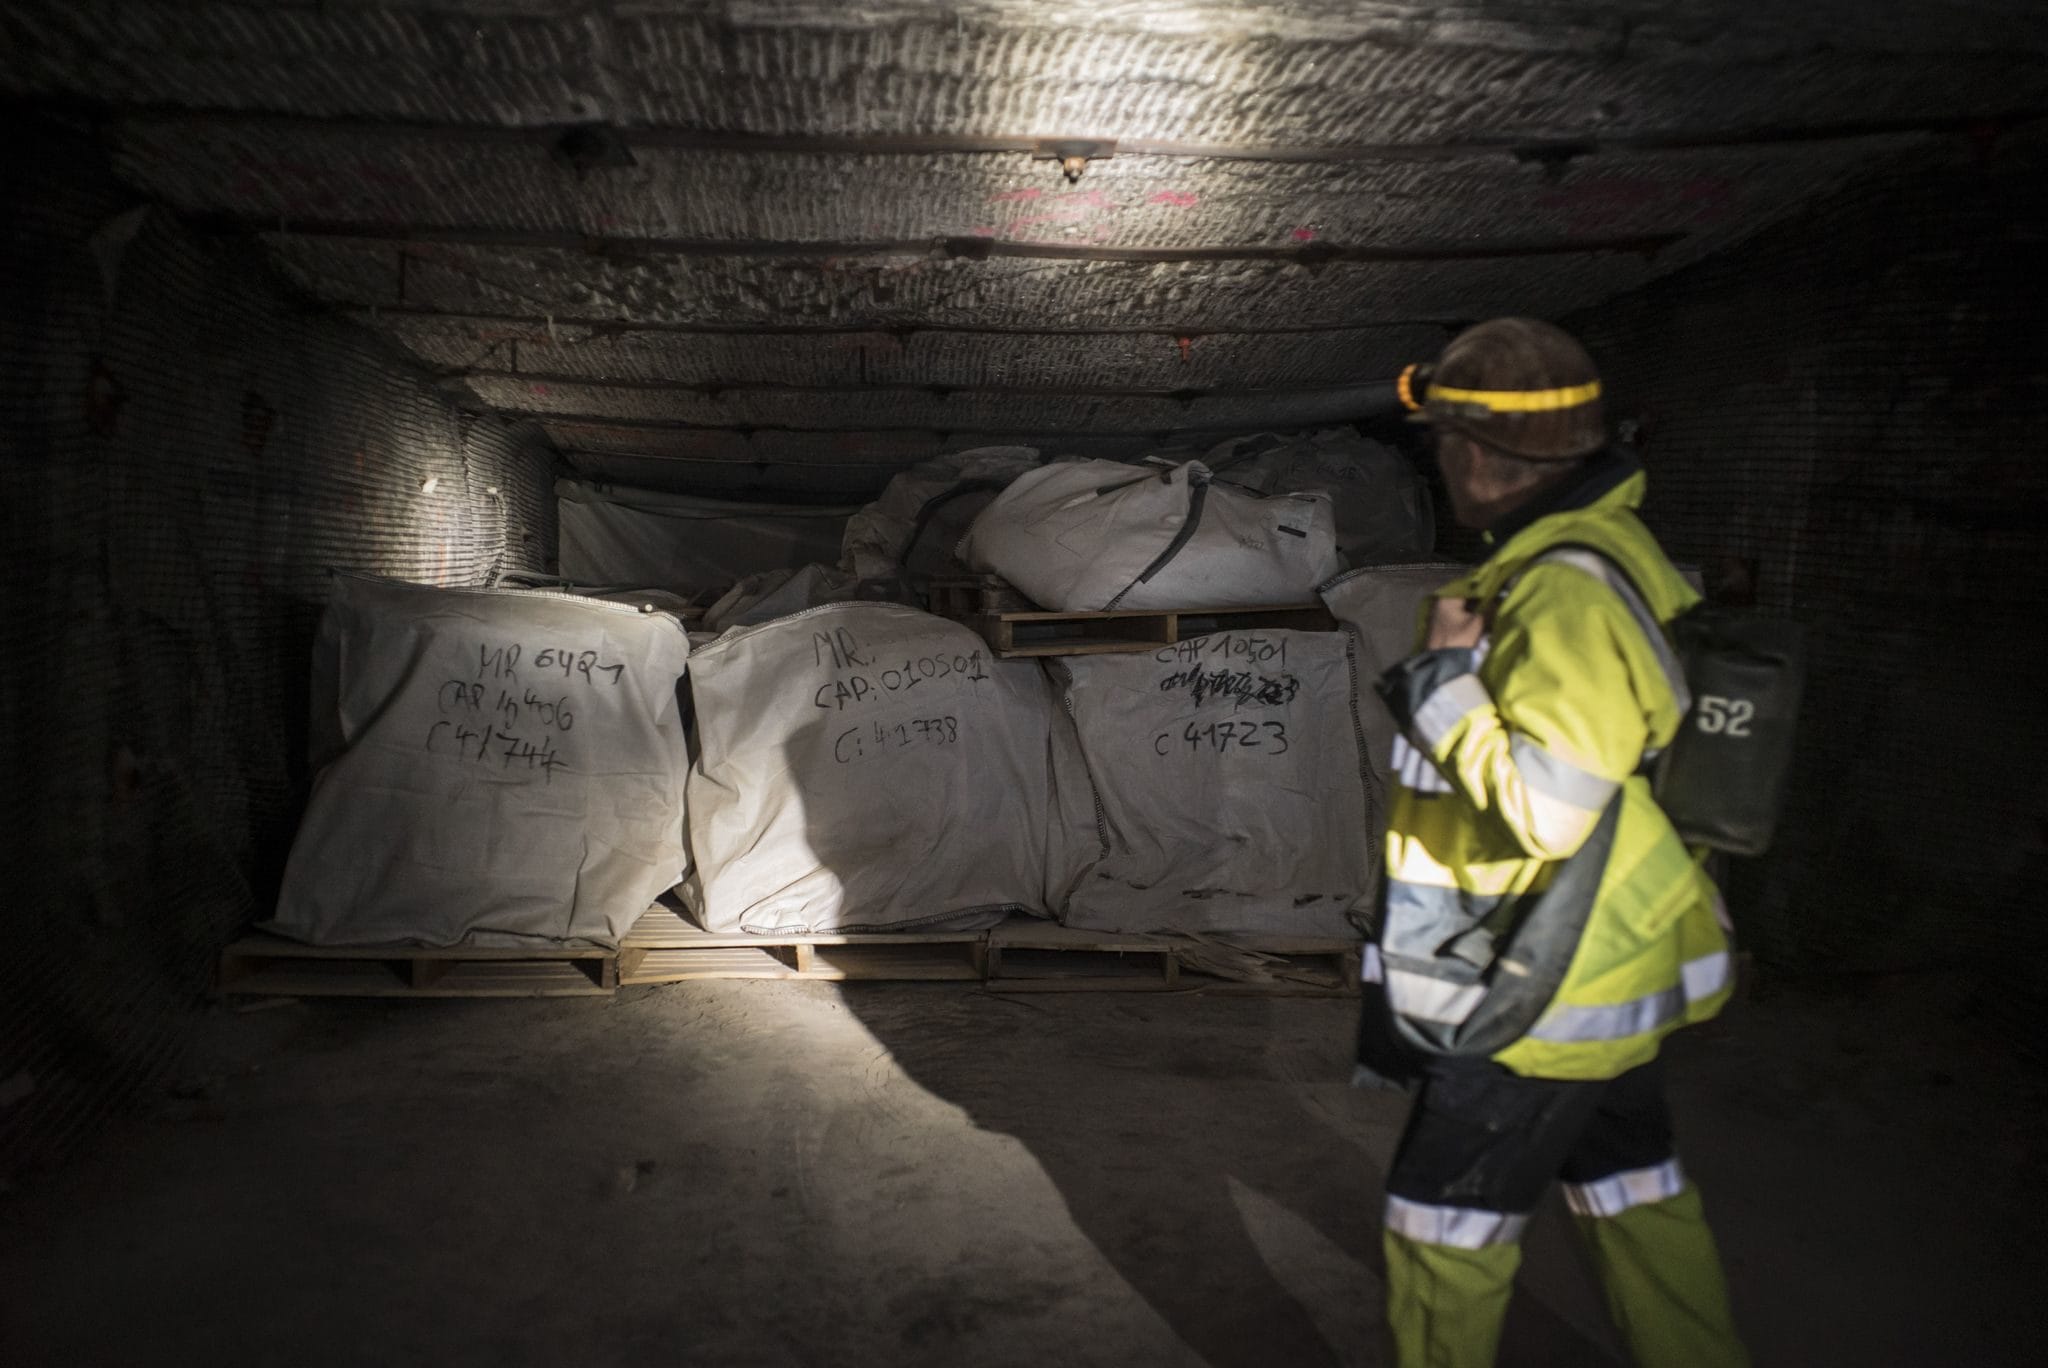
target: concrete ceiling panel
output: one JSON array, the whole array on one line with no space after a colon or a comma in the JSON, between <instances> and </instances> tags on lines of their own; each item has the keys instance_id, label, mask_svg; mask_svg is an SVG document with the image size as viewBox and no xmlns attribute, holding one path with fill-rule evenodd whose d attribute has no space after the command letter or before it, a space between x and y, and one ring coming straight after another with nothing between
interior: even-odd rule
<instances>
[{"instance_id":1,"label":"concrete ceiling panel","mask_svg":"<svg viewBox=\"0 0 2048 1368\"><path fill-rule=\"evenodd\" d=\"M1437 160L1313 163L1123 155L1094 164L1078 185L1022 153L898 155L639 149L635 165L576 172L551 157L544 143L425 134L397 137L305 124L249 124L188 118L120 123L114 138L115 163L126 179L186 213L230 216L254 224L351 224L377 231L495 229L578 236L721 242L889 243L972 237L1115 248L1366 246L1484 241L1549 242L1760 225L1906 138L1753 147L1600 152L1552 169L1498 153Z\"/></svg>"},{"instance_id":2,"label":"concrete ceiling panel","mask_svg":"<svg viewBox=\"0 0 2048 1368\"><path fill-rule=\"evenodd\" d=\"M804 498L814 502L861 501L874 497L898 470L935 456L985 445L1032 446L1046 455L1129 459L1156 452L1195 455L1231 433L1181 432L1166 444L1145 436L1018 433L948 436L929 433L810 434L611 431L550 423L546 429L572 470L597 481L732 497Z\"/></svg>"},{"instance_id":3,"label":"concrete ceiling panel","mask_svg":"<svg viewBox=\"0 0 2048 1368\"><path fill-rule=\"evenodd\" d=\"M1385 385L1325 391L1290 391L1187 399L1021 394L969 390L939 396L916 391L738 391L712 396L691 390L626 388L482 377L469 382L478 397L502 413L583 416L632 423L838 431L902 428L960 432L997 432L1030 429L1067 433L1152 433L1191 428L1291 429L1309 425L1340 423L1386 412L1388 397Z\"/></svg>"},{"instance_id":4,"label":"concrete ceiling panel","mask_svg":"<svg viewBox=\"0 0 2048 1368\"><path fill-rule=\"evenodd\" d=\"M1435 347L1459 320L1510 312L1558 317L1723 249L1861 170L1935 144L1892 125L1958 122L2048 109L2048 6L2033 0L1890 6L1843 0L1761 6L1747 0L1518 0L1513 5L1199 0L638 0L632 5L564 0L18 0L0 9L0 95L98 109L123 179L181 211L254 229L293 285L360 318L504 410L547 414L551 438L590 474L670 487L866 498L897 466L1015 429L1131 455L1165 431L1323 421L1358 396L1234 393L1372 381ZM960 253L974 239L1084 252L1301 251L1590 245L1672 235L1662 250L1376 261L1054 259ZM1023 151L957 151L960 139L1116 139L1075 184ZM549 154L561 126L590 123L621 129L632 164L571 169ZM1381 146L1374 158L1293 162L1217 155L1218 150ZM1593 148L1588 156L1517 158L1506 145L1545 139ZM948 138L957 150L878 151L860 140ZM746 136L815 140L806 151L734 147Z\"/></svg>"},{"instance_id":5,"label":"concrete ceiling panel","mask_svg":"<svg viewBox=\"0 0 2048 1368\"><path fill-rule=\"evenodd\" d=\"M1955 81L2004 76L2038 92L2043 82L1974 34L1958 38L1932 17L1893 28L1918 35L1917 49L1899 50L1867 25L1868 6L1856 7L1853 25L1757 11L1733 2L1683 6L1534 6L1495 18L1479 5L1432 12L1384 5L1149 5L1149 14L1009 8L1001 20L895 7L870 19L813 28L801 21L708 28L698 20L651 12L622 19L618 32L625 122L777 132L1040 132L1217 142L1426 141L1483 134L1532 136L1599 127L1616 132L1704 123L1719 127L1892 115L1957 105ZM2040 47L2048 38L2042 19L2010 4L1995 7L2005 33ZM2011 95L1982 90L1961 98L1988 112ZM700 84L678 74L711 69L720 77ZM1932 73L1926 57L1940 51L1947 74Z\"/></svg>"},{"instance_id":6,"label":"concrete ceiling panel","mask_svg":"<svg viewBox=\"0 0 2048 1368\"><path fill-rule=\"evenodd\" d=\"M1307 334L1218 333L1181 340L1161 334L1049 335L969 333L680 334L640 331L607 336L589 328L513 321L466 321L385 314L377 324L424 363L442 371L487 370L594 381L657 382L719 386L753 383L805 386L916 385L963 388L996 386L1030 390L1123 390L1165 392L1209 388L1248 389L1340 385L1389 376L1409 361L1434 356L1449 336L1445 327L1408 325Z\"/></svg>"},{"instance_id":7,"label":"concrete ceiling panel","mask_svg":"<svg viewBox=\"0 0 2048 1368\"><path fill-rule=\"evenodd\" d=\"M1582 253L1528 260L1491 258L1423 263L1331 263L1318 268L1274 260L1158 263L995 260L903 255L832 258L620 255L442 246L400 249L389 243L270 233L276 259L298 286L331 303L361 307L409 306L442 312L539 315L744 328L947 325L1038 330L1061 325L1218 331L1283 327L1355 327L1374 323L1466 318L1504 312L1555 316L1640 285L1655 272L1653 262L1637 252Z\"/></svg>"},{"instance_id":8,"label":"concrete ceiling panel","mask_svg":"<svg viewBox=\"0 0 2048 1368\"><path fill-rule=\"evenodd\" d=\"M2048 49L2048 15L2026 0L1984 0L1969 7L1875 6L1843 0L1763 8L1737 0L1589 4L1579 0L1434 8L1311 0L1251 6L1211 0L1098 5L797 3L601 5L502 3L273 4L18 0L1 15L0 90L125 104L160 104L497 124L544 124L586 120L765 133L982 133L1221 141L1331 142L1551 135L1916 116L1929 111L1989 113L2039 99L2048 82L2036 57Z\"/></svg>"}]
</instances>

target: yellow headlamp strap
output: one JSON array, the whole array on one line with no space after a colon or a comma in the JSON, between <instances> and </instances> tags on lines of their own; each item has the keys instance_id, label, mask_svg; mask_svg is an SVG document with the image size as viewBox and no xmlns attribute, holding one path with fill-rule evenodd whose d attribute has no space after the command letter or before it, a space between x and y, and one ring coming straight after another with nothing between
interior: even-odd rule
<instances>
[{"instance_id":1,"label":"yellow headlamp strap","mask_svg":"<svg viewBox=\"0 0 2048 1368\"><path fill-rule=\"evenodd\" d=\"M1426 401L1476 406L1495 413L1528 413L1557 411L1577 407L1598 399L1601 394L1601 382L1595 381L1583 385L1543 390L1477 390L1457 388L1431 383L1426 390Z\"/></svg>"}]
</instances>

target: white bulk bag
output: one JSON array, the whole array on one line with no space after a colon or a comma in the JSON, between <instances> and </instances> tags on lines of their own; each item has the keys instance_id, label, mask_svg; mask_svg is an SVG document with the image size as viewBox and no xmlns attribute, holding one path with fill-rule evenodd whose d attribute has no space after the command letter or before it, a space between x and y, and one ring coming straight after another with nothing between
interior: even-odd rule
<instances>
[{"instance_id":1,"label":"white bulk bag","mask_svg":"<svg viewBox=\"0 0 2048 1368\"><path fill-rule=\"evenodd\" d=\"M865 579L907 572L924 577L962 574L955 548L974 517L1014 478L1040 464L1037 448L994 445L953 453L919 463L893 476L877 500L862 507L847 521L840 566Z\"/></svg>"},{"instance_id":2,"label":"white bulk bag","mask_svg":"<svg viewBox=\"0 0 2048 1368\"><path fill-rule=\"evenodd\" d=\"M689 650L683 626L669 614L555 592L438 588L367 576L337 574L315 649L313 740L320 769L291 853L272 930L316 944L515 944L524 938L613 944L685 870L683 801L687 754L677 694Z\"/></svg>"},{"instance_id":3,"label":"white bulk bag","mask_svg":"<svg viewBox=\"0 0 2048 1368\"><path fill-rule=\"evenodd\" d=\"M811 565L796 570L782 569L766 571L742 578L708 608L702 620L704 629L719 633L735 627L756 625L831 602L855 600L860 595L858 578L850 574L824 565Z\"/></svg>"},{"instance_id":4,"label":"white bulk bag","mask_svg":"<svg viewBox=\"0 0 2048 1368\"><path fill-rule=\"evenodd\" d=\"M765 572L739 581L704 613L702 627L717 634L739 627L758 625L833 602L860 601L907 602L913 593L903 579L892 577L861 579L832 567L814 564L795 571L782 570Z\"/></svg>"},{"instance_id":5,"label":"white bulk bag","mask_svg":"<svg viewBox=\"0 0 2048 1368\"><path fill-rule=\"evenodd\" d=\"M1323 587L1320 595L1333 617L1353 635L1358 665L1356 706L1377 791L1382 792L1398 727L1373 685L1382 673L1417 650L1423 603L1439 588L1470 568L1446 562L1368 567L1344 574Z\"/></svg>"},{"instance_id":6,"label":"white bulk bag","mask_svg":"<svg viewBox=\"0 0 2048 1368\"><path fill-rule=\"evenodd\" d=\"M1050 464L1019 476L978 516L960 546L961 558L971 569L998 574L1043 607L1059 611L1162 608L1225 608L1302 602L1339 569L1329 496L1315 492L1267 497L1212 480L1203 463L1132 465L1109 461L1085 460Z\"/></svg>"},{"instance_id":7,"label":"white bulk bag","mask_svg":"<svg viewBox=\"0 0 2048 1368\"><path fill-rule=\"evenodd\" d=\"M1127 932L1192 931L1345 936L1357 934L1349 912L1370 900L1376 867L1368 797L1352 710L1349 638L1342 632L1226 631L1145 653L1062 658L1055 661L1096 801L1101 854L1074 882L1060 915L1069 925Z\"/></svg>"},{"instance_id":8,"label":"white bulk bag","mask_svg":"<svg viewBox=\"0 0 2048 1368\"><path fill-rule=\"evenodd\" d=\"M1054 703L1047 680L1034 662L994 660L982 639L958 624L897 604L834 604L724 635L691 659L699 753L689 781L694 872L685 893L706 929L793 933L898 927L987 926L1013 910L1045 912L1053 796L1048 749Z\"/></svg>"},{"instance_id":9,"label":"white bulk bag","mask_svg":"<svg viewBox=\"0 0 2048 1368\"><path fill-rule=\"evenodd\" d=\"M686 596L658 588L630 588L618 589L571 589L567 590L579 597L592 598L628 605L644 612L663 612L685 621L699 614L699 606Z\"/></svg>"}]
</instances>

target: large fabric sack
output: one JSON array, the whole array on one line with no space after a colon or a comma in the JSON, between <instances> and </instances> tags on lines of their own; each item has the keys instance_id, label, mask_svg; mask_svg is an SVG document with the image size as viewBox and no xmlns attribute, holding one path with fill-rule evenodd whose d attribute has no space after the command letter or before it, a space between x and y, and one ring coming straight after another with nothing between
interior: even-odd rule
<instances>
[{"instance_id":1,"label":"large fabric sack","mask_svg":"<svg viewBox=\"0 0 2048 1368\"><path fill-rule=\"evenodd\" d=\"M578 596L625 604L645 612L664 612L686 622L698 614L698 606L688 597L665 590L652 588L628 588L599 590L573 589L569 591Z\"/></svg>"},{"instance_id":2,"label":"large fabric sack","mask_svg":"<svg viewBox=\"0 0 2048 1368\"><path fill-rule=\"evenodd\" d=\"M1320 595L1331 614L1353 636L1357 662L1357 688L1354 698L1376 796L1384 793L1384 778L1388 773L1398 727L1373 685L1384 671L1416 652L1423 606L1436 589L1469 570L1467 566L1442 562L1377 566L1350 571L1322 587Z\"/></svg>"},{"instance_id":3,"label":"large fabric sack","mask_svg":"<svg viewBox=\"0 0 2048 1368\"><path fill-rule=\"evenodd\" d=\"M707 609L701 621L705 630L720 632L736 627L756 625L832 602L850 601L859 597L859 581L854 575L823 565L813 565L794 570L782 569L759 572L740 579Z\"/></svg>"},{"instance_id":4,"label":"large fabric sack","mask_svg":"<svg viewBox=\"0 0 2048 1368\"><path fill-rule=\"evenodd\" d=\"M1287 437L1265 433L1219 443L1202 457L1215 478L1265 494L1320 492L1331 497L1337 549L1346 566L1418 561L1428 556L1434 547L1435 521L1428 487L1415 463L1393 448L1345 429L1330 429Z\"/></svg>"},{"instance_id":5,"label":"large fabric sack","mask_svg":"<svg viewBox=\"0 0 2048 1368\"><path fill-rule=\"evenodd\" d=\"M571 596L624 604L648 612L661 612L686 620L701 616L704 606L690 596L663 589L643 586L593 587L579 585L563 576L514 571L500 575L487 587L495 589L527 589L563 593Z\"/></svg>"},{"instance_id":6,"label":"large fabric sack","mask_svg":"<svg viewBox=\"0 0 2048 1368\"><path fill-rule=\"evenodd\" d=\"M960 546L961 559L973 570L998 574L1049 610L1241 607L1301 602L1338 569L1331 503L1326 494L1306 493L1266 497L1218 482L1201 462L1130 466L1109 460L1059 462L1020 475L978 516Z\"/></svg>"},{"instance_id":7,"label":"large fabric sack","mask_svg":"<svg viewBox=\"0 0 2048 1368\"><path fill-rule=\"evenodd\" d=\"M1036 663L993 660L983 640L960 625L896 604L837 604L723 636L692 658L692 685L700 750L689 781L694 872L685 894L708 930L794 933L901 927L981 927L1014 910L1044 914L1049 867L1059 859L1049 817L1054 801L1048 753L1054 704L1048 683Z\"/></svg>"},{"instance_id":8,"label":"large fabric sack","mask_svg":"<svg viewBox=\"0 0 2048 1368\"><path fill-rule=\"evenodd\" d=\"M337 576L315 647L313 741L319 772L289 860L273 930L316 944L515 944L532 939L614 944L656 897L685 873L683 802L687 755L677 695L689 650L683 626L670 614L553 592L439 588L346 573Z\"/></svg>"},{"instance_id":9,"label":"large fabric sack","mask_svg":"<svg viewBox=\"0 0 2048 1368\"><path fill-rule=\"evenodd\" d=\"M791 570L833 558L844 537L852 507L752 504L613 487L566 479L556 482L561 573L576 584L604 586L658 586L705 601L728 588L735 579L768 570Z\"/></svg>"},{"instance_id":10,"label":"large fabric sack","mask_svg":"<svg viewBox=\"0 0 2048 1368\"><path fill-rule=\"evenodd\" d=\"M902 573L923 578L961 575L965 570L955 555L958 543L976 516L1014 479L1041 463L1037 448L993 445L926 460L893 476L878 499L857 511L847 522L840 566L863 579Z\"/></svg>"},{"instance_id":11,"label":"large fabric sack","mask_svg":"<svg viewBox=\"0 0 2048 1368\"><path fill-rule=\"evenodd\" d=\"M707 630L718 632L765 623L829 603L863 601L908 603L915 595L900 577L862 578L826 565L812 565L793 571L768 571L739 581L705 612L701 625Z\"/></svg>"},{"instance_id":12,"label":"large fabric sack","mask_svg":"<svg viewBox=\"0 0 2048 1368\"><path fill-rule=\"evenodd\" d=\"M1218 932L1347 936L1358 933L1352 913L1368 904L1378 863L1353 709L1350 640L1344 632L1228 631L1143 653L1061 658L1051 663L1065 696L1095 799L1098 857L1073 882L1060 915L1069 925L1126 932Z\"/></svg>"}]
</instances>

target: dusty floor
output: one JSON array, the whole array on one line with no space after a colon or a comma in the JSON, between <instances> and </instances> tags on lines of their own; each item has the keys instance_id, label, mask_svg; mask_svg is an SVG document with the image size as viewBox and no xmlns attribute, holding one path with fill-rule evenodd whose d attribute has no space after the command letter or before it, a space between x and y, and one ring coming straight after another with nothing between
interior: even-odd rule
<instances>
[{"instance_id":1,"label":"dusty floor","mask_svg":"<svg viewBox=\"0 0 2048 1368\"><path fill-rule=\"evenodd\" d=\"M956 986L720 983L630 990L607 1002L308 1003L212 1016L183 1090L84 1158L0 1200L0 1363L29 1364L553 1364L1307 1365L1379 1363L1376 1191L1405 1103L1344 1086L1353 1007L1343 1001L1089 994L1006 998ZM2033 1174L2048 1106L2040 1076L1987 1052L1962 995L1892 987L1755 997L1673 1049L1682 1142L1723 1241L1741 1317L1761 1364L2020 1364L2048 1357L2048 1316L2037 1293L2042 1201ZM1534 1226L1502 1362L1590 1366L1613 1356L1596 1292L1555 1199Z\"/></svg>"}]
</instances>

